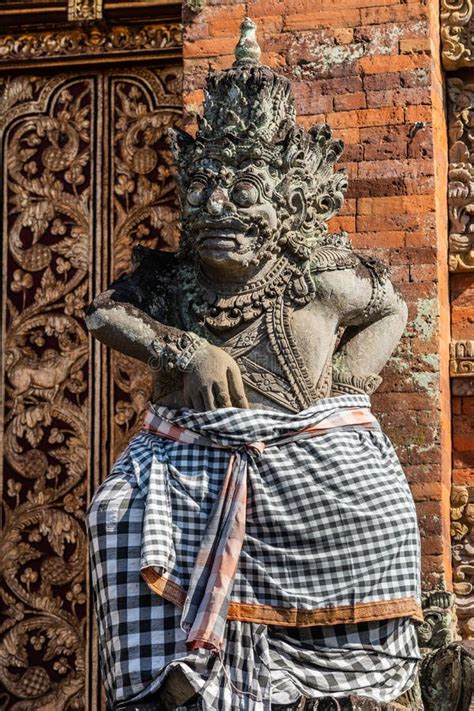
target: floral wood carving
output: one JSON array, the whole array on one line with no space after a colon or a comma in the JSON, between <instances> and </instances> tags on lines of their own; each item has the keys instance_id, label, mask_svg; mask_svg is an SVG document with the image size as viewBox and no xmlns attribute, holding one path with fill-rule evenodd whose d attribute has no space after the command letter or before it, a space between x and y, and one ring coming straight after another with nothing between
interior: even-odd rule
<instances>
[{"instance_id":1,"label":"floral wood carving","mask_svg":"<svg viewBox=\"0 0 474 711\"><path fill-rule=\"evenodd\" d=\"M133 78L115 78L112 83L112 126L113 164L112 169L113 191L113 208L111 212L111 229L114 248L113 274L114 278L130 268L131 248L138 243L146 247L158 247L175 251L178 245L178 207L175 189L173 162L165 135L166 130L179 122L181 115L179 104L181 93L180 77L174 73L152 76L149 72L137 70ZM114 416L113 449L116 456L123 450L130 437L140 425L150 395L151 377L149 368L115 350L111 355L114 386L116 391Z\"/></svg>"},{"instance_id":2,"label":"floral wood carving","mask_svg":"<svg viewBox=\"0 0 474 711\"><path fill-rule=\"evenodd\" d=\"M440 16L441 24L442 58L445 69L449 70L472 66L474 63L471 19L473 8L472 0L441 0L441 12Z\"/></svg>"},{"instance_id":3,"label":"floral wood carving","mask_svg":"<svg viewBox=\"0 0 474 711\"><path fill-rule=\"evenodd\" d=\"M474 487L460 486L453 486L451 496L451 528L453 559L453 568L454 590L456 597L456 607L462 639L474 639Z\"/></svg>"},{"instance_id":4,"label":"floral wood carving","mask_svg":"<svg viewBox=\"0 0 474 711\"><path fill-rule=\"evenodd\" d=\"M33 76L0 79L0 130L5 148L4 220L8 227L4 248L2 315L7 331L0 334L4 348L3 460L0 479L2 488L2 530L0 536L0 601L6 613L0 628L0 707L17 711L74 711L99 709L101 703L85 696L86 660L93 656L91 624L86 583L87 546L83 520L88 496L138 422L148 396L147 384L123 358L114 360L110 369L106 355L91 348L83 323L84 306L108 269L116 276L129 261L131 245L141 242L171 249L175 246L176 206L163 129L180 122L180 68L97 71L84 77L64 74L53 78ZM97 694L97 671L88 670ZM96 272L91 272L92 249L96 255ZM111 424L107 412L115 413Z\"/></svg>"},{"instance_id":5,"label":"floral wood carving","mask_svg":"<svg viewBox=\"0 0 474 711\"><path fill-rule=\"evenodd\" d=\"M474 119L474 84L465 82L458 78L448 79L449 111L449 161L448 184L449 244L449 271L474 271L474 212L473 208L474 196L474 134L472 130Z\"/></svg>"},{"instance_id":6,"label":"floral wood carving","mask_svg":"<svg viewBox=\"0 0 474 711\"><path fill-rule=\"evenodd\" d=\"M7 612L0 632L0 682L8 697L23 699L10 707L22 711L44 708L80 708L85 671L85 588L86 535L83 527L88 449L88 339L81 322L85 301L90 295L88 280L90 235L91 114L95 110L90 78L65 81L50 92L51 104L33 115L22 116L20 95L35 98L38 82L33 77L29 90L16 94L16 105L5 116L6 166L9 174L4 186L5 220L8 227L3 300L7 332L2 336L5 345L4 469L3 469L3 528L0 542L1 596Z\"/></svg>"},{"instance_id":7,"label":"floral wood carving","mask_svg":"<svg viewBox=\"0 0 474 711\"><path fill-rule=\"evenodd\" d=\"M16 35L11 34L0 36L0 68L3 64L8 70L26 65L59 63L68 65L72 62L90 63L92 57L97 56L99 61L104 61L107 56L128 61L136 54L144 54L151 57L164 53L168 57L171 50L180 50L182 29L180 24L148 24L146 25L112 26L95 25L47 31L33 32Z\"/></svg>"}]
</instances>

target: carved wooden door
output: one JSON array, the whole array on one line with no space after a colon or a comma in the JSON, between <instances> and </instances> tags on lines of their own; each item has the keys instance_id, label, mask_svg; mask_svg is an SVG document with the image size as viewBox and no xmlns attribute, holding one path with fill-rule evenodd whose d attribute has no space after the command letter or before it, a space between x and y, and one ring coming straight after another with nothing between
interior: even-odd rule
<instances>
[{"instance_id":1,"label":"carved wooden door","mask_svg":"<svg viewBox=\"0 0 474 711\"><path fill-rule=\"evenodd\" d=\"M128 266L132 243L157 244L172 250L177 240L177 212L170 156L164 135L166 128L181 121L180 27L169 18L154 24L132 21L120 26L107 23L63 26L0 36L0 99L2 247L1 337L2 527L0 538L0 709L22 711L104 709L99 682L90 593L87 578L87 546L83 519L88 499L139 422L148 394L147 374L124 358L90 342L83 319L87 302ZM76 0L72 8L84 12L99 5ZM61 2L36 2L41 11L47 3L57 14ZM22 3L6 2L12 17Z\"/></svg>"}]
</instances>

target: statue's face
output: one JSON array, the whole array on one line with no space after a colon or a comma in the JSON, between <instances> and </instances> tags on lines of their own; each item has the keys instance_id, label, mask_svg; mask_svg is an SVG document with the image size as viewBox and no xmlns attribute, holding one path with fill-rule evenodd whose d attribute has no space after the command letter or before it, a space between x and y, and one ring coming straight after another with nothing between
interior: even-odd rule
<instances>
[{"instance_id":1,"label":"statue's face","mask_svg":"<svg viewBox=\"0 0 474 711\"><path fill-rule=\"evenodd\" d=\"M190 236L200 260L206 265L229 273L243 271L251 264L257 263L264 244L278 227L277 212L272 198L277 180L266 165L256 166L252 164L236 167L226 166L215 160L204 159L195 165L183 203L183 221L190 232Z\"/></svg>"}]
</instances>

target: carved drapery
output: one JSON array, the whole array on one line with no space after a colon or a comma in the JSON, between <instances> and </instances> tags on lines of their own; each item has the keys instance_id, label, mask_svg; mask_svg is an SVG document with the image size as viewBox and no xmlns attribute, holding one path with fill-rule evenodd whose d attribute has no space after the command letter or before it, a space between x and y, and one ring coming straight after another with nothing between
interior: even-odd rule
<instances>
[{"instance_id":1,"label":"carved drapery","mask_svg":"<svg viewBox=\"0 0 474 711\"><path fill-rule=\"evenodd\" d=\"M84 516L87 499L138 422L148 394L142 372L117 355L110 366L110 355L89 340L83 322L85 304L128 264L132 244L140 242L174 248L177 213L169 154L163 135L165 128L180 122L181 68L157 69L98 70L82 75L78 72L52 77L32 74L0 79L0 123L6 179L3 186L3 250L2 333L3 451L1 474L3 516L0 543L0 595L6 615L0 630L0 701L2 708L20 711L100 708L88 588L86 584L86 542ZM91 689L85 689L87 666Z\"/></svg>"},{"instance_id":2,"label":"carved drapery","mask_svg":"<svg viewBox=\"0 0 474 711\"><path fill-rule=\"evenodd\" d=\"M474 271L474 212L472 208L474 200L474 135L472 131L472 124L474 120L474 84L459 78L450 78L448 82L449 108L449 154L448 187L449 241L449 271Z\"/></svg>"},{"instance_id":3,"label":"carved drapery","mask_svg":"<svg viewBox=\"0 0 474 711\"><path fill-rule=\"evenodd\" d=\"M459 630L463 639L474 639L474 487L463 486L453 486L451 496L451 531L453 546L453 574L457 613L459 624Z\"/></svg>"}]
</instances>

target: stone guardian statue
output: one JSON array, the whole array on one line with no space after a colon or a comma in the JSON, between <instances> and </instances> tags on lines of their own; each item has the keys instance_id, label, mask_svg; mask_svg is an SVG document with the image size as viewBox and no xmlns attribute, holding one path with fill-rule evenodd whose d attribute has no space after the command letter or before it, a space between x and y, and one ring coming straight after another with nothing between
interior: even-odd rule
<instances>
[{"instance_id":1,"label":"stone guardian statue","mask_svg":"<svg viewBox=\"0 0 474 711\"><path fill-rule=\"evenodd\" d=\"M413 685L419 660L414 621L420 620L419 541L413 502L395 453L370 410L369 396L381 382L379 374L404 331L408 311L382 264L354 253L346 233L331 234L326 223L341 208L347 184L345 172L333 170L343 148L325 124L306 131L297 125L290 81L261 64L254 23L245 19L233 67L209 76L203 113L195 139L181 131L171 132L182 212L182 239L178 254L135 248L132 269L92 302L87 321L92 334L106 344L150 365L155 387L143 430L133 439L93 498L88 514L94 587L104 682L110 708L267 711L271 709L316 708L321 699L359 697L380 705L391 703Z\"/></svg>"}]
</instances>

